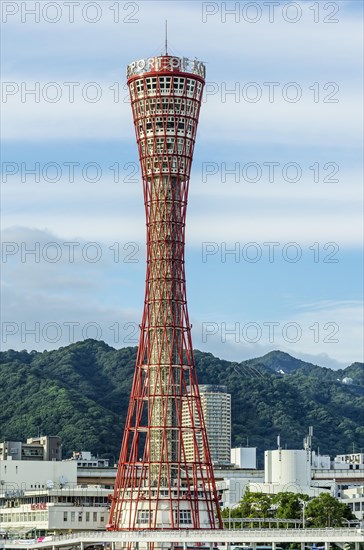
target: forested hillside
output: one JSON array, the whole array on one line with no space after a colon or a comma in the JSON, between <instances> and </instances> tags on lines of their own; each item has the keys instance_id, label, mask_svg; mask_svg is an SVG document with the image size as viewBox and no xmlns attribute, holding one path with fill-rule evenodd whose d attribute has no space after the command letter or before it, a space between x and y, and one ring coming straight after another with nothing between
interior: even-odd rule
<instances>
[{"instance_id":1,"label":"forested hillside","mask_svg":"<svg viewBox=\"0 0 364 550\"><path fill-rule=\"evenodd\" d=\"M64 457L74 450L88 450L114 459L118 455L130 392L137 348L114 349L101 341L87 340L50 352L5 351L0 354L0 439L24 439L38 434L61 435ZM314 446L319 447L321 453L335 454L364 448L364 364L356 363L340 371L335 371L298 360L285 353L274 351L260 358L237 363L222 360L210 354L195 351L199 383L225 384L232 395L232 446L245 446L248 438L250 446L258 446L260 459L265 449L275 448L277 434L281 434L282 445L291 448L300 448L309 425L314 425ZM350 379L348 385L342 382L343 378Z\"/></svg>"}]
</instances>

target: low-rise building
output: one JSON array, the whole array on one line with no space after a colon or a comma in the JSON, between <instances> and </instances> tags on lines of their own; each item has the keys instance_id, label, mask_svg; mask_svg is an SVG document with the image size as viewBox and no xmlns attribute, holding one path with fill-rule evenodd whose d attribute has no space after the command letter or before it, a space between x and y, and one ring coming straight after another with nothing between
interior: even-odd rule
<instances>
[{"instance_id":1,"label":"low-rise building","mask_svg":"<svg viewBox=\"0 0 364 550\"><path fill-rule=\"evenodd\" d=\"M330 469L331 467L331 457L328 455L319 455L321 454L314 452L316 451L312 451L311 454L311 469L314 470Z\"/></svg>"},{"instance_id":2,"label":"low-rise building","mask_svg":"<svg viewBox=\"0 0 364 550\"><path fill-rule=\"evenodd\" d=\"M78 468L109 468L109 459L94 457L91 452L85 451L80 451L78 452L73 452L73 456L70 460L76 460Z\"/></svg>"},{"instance_id":3,"label":"low-rise building","mask_svg":"<svg viewBox=\"0 0 364 550\"><path fill-rule=\"evenodd\" d=\"M343 490L339 500L344 503L348 505L351 510L358 520L364 520L364 485L358 487L353 487Z\"/></svg>"},{"instance_id":4,"label":"low-rise building","mask_svg":"<svg viewBox=\"0 0 364 550\"><path fill-rule=\"evenodd\" d=\"M332 460L327 456L319 456L312 452L312 485L326 486L331 489L332 494L340 499L344 491L348 489L362 486L364 483L364 453L355 453L338 455Z\"/></svg>"},{"instance_id":5,"label":"low-rise building","mask_svg":"<svg viewBox=\"0 0 364 550\"><path fill-rule=\"evenodd\" d=\"M35 438L28 438L26 443L19 441L5 441L0 443L0 461L16 460L29 461L62 461L62 448L60 436L40 436Z\"/></svg>"},{"instance_id":6,"label":"low-rise building","mask_svg":"<svg viewBox=\"0 0 364 550\"><path fill-rule=\"evenodd\" d=\"M337 455L334 459L333 465L334 469L347 470L364 470L364 453L350 453L352 454Z\"/></svg>"},{"instance_id":7,"label":"low-rise building","mask_svg":"<svg viewBox=\"0 0 364 550\"><path fill-rule=\"evenodd\" d=\"M330 487L326 487L326 483L321 486L312 482L311 475L311 454L308 449L296 450L290 450L278 448L277 450L265 451L264 483L249 483L248 487L250 491L259 492L270 494L276 494L282 492L304 493L312 497L316 496L321 492L330 490Z\"/></svg>"},{"instance_id":8,"label":"low-rise building","mask_svg":"<svg viewBox=\"0 0 364 550\"><path fill-rule=\"evenodd\" d=\"M77 463L70 461L28 461L8 460L6 461L0 461L0 490L2 493L10 491L19 490L24 491L36 489L44 489L48 487L62 487L67 485L72 486L77 485Z\"/></svg>"},{"instance_id":9,"label":"low-rise building","mask_svg":"<svg viewBox=\"0 0 364 550\"><path fill-rule=\"evenodd\" d=\"M109 490L96 486L81 487L65 485L61 488L36 489L28 491L8 491L0 495L0 524L7 537L21 538L26 537L32 538L42 536L53 535L85 530L104 530L108 519L109 507Z\"/></svg>"},{"instance_id":10,"label":"low-rise building","mask_svg":"<svg viewBox=\"0 0 364 550\"><path fill-rule=\"evenodd\" d=\"M108 515L110 490L99 486L86 485L82 486L77 484L77 461L47 461L49 462L8 460L0 462L0 525L6 536L19 538L58 534L73 531L89 529L104 529L107 522Z\"/></svg>"},{"instance_id":11,"label":"low-rise building","mask_svg":"<svg viewBox=\"0 0 364 550\"><path fill-rule=\"evenodd\" d=\"M231 448L231 463L239 468L246 469L256 469L257 465L256 455L257 447L240 447L238 448Z\"/></svg>"}]
</instances>

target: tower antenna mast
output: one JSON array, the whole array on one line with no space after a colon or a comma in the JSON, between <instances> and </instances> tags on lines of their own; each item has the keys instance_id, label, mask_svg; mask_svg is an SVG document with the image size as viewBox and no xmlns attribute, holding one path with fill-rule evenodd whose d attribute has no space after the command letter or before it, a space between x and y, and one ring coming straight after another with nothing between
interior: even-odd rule
<instances>
[{"instance_id":1,"label":"tower antenna mast","mask_svg":"<svg viewBox=\"0 0 364 550\"><path fill-rule=\"evenodd\" d=\"M165 55L168 55L168 23L166 19L165 22Z\"/></svg>"}]
</instances>

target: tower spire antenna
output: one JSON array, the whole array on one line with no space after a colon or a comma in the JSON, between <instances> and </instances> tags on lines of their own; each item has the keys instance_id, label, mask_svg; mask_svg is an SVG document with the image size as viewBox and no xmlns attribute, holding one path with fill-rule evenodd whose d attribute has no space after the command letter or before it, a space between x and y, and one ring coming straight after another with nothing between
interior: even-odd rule
<instances>
[{"instance_id":1,"label":"tower spire antenna","mask_svg":"<svg viewBox=\"0 0 364 550\"><path fill-rule=\"evenodd\" d=\"M169 21L165 20L165 55L168 55L168 22Z\"/></svg>"}]
</instances>

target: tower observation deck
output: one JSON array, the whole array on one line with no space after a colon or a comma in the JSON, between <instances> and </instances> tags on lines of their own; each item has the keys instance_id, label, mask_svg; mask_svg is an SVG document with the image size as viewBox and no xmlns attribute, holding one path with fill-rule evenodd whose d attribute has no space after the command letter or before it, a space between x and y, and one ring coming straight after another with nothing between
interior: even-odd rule
<instances>
[{"instance_id":1,"label":"tower observation deck","mask_svg":"<svg viewBox=\"0 0 364 550\"><path fill-rule=\"evenodd\" d=\"M222 527L221 517L196 375L187 307L184 259L186 211L189 181L205 75L205 65L200 61L166 55L144 59L131 63L127 69L127 76L142 174L147 232L147 264L144 309L134 377L107 530L198 529L218 529ZM196 449L192 456L187 454L186 440Z\"/></svg>"}]
</instances>

